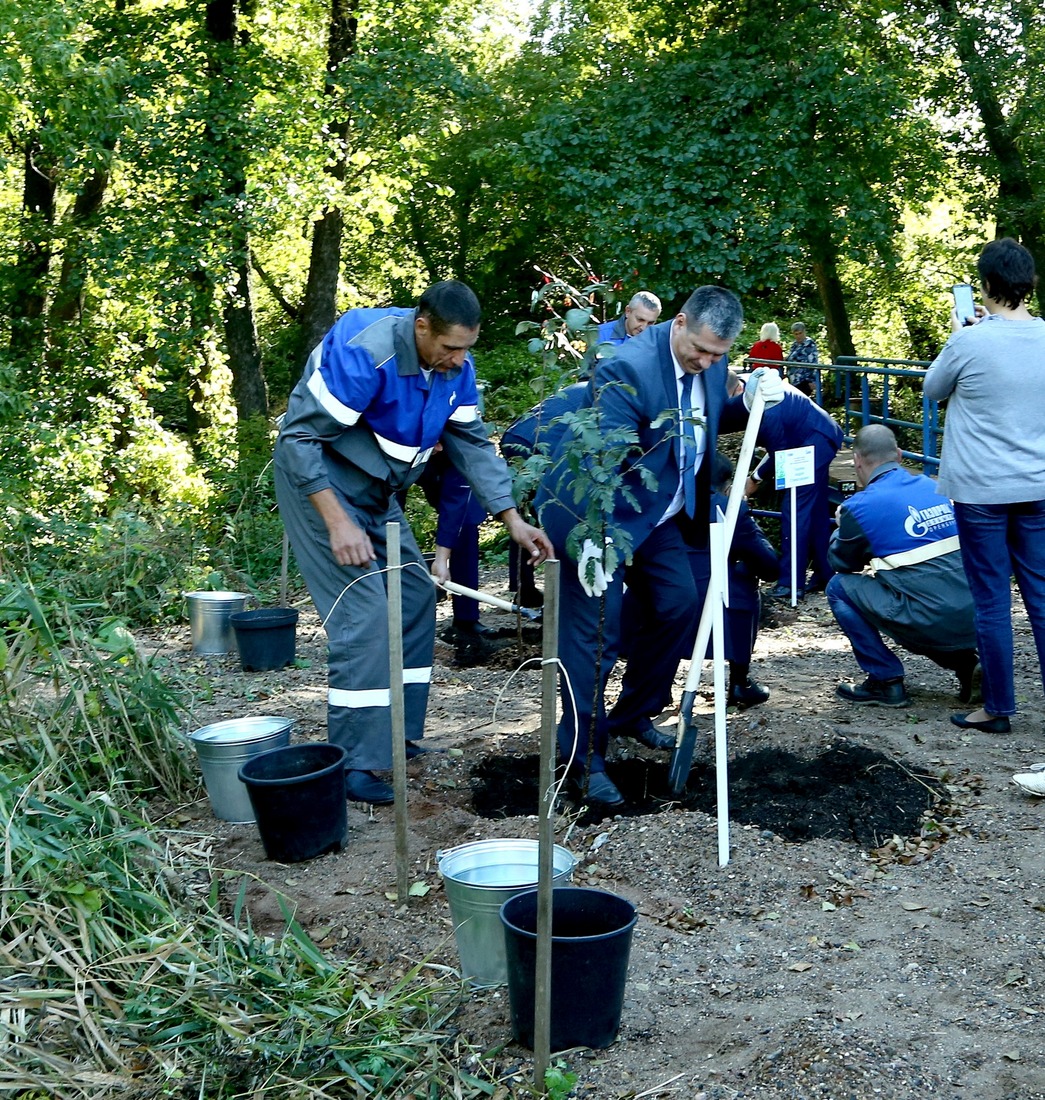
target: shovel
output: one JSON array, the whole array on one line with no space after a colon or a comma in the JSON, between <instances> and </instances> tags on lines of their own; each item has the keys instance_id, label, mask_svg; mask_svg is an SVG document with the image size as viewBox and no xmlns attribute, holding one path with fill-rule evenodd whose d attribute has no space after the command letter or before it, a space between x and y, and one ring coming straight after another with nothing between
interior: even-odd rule
<instances>
[{"instance_id":1,"label":"shovel","mask_svg":"<svg viewBox=\"0 0 1045 1100\"><path fill-rule=\"evenodd\" d=\"M434 583L439 587L453 594L470 598L507 611L520 614L523 618L534 621L541 617L541 609L525 608L515 603L492 594L464 586L452 581L440 581L433 578Z\"/></svg>"},{"instance_id":2,"label":"shovel","mask_svg":"<svg viewBox=\"0 0 1045 1100\"><path fill-rule=\"evenodd\" d=\"M693 720L693 709L713 620L714 602L716 595L715 585L710 585L704 602L689 670L683 691L676 735L676 742L669 769L669 789L676 798L682 793L691 770L698 729ZM724 517L724 556L728 556L743 496L745 480L748 473L764 408L764 398L758 386L752 401Z\"/></svg>"}]
</instances>

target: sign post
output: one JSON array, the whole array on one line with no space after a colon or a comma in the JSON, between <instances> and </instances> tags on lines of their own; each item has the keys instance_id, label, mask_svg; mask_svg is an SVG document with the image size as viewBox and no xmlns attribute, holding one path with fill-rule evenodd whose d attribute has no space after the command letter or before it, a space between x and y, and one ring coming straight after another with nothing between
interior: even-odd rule
<instances>
[{"instance_id":1,"label":"sign post","mask_svg":"<svg viewBox=\"0 0 1045 1100\"><path fill-rule=\"evenodd\" d=\"M790 490L790 538L789 542L791 553L790 569L791 577L791 606L795 607L797 603L798 580L797 572L800 567L803 571L803 588L805 578L804 573L806 561L798 562L795 552L797 538L796 495L797 487L813 484L815 480L815 448L810 446L777 451L775 458L775 484L778 491Z\"/></svg>"}]
</instances>

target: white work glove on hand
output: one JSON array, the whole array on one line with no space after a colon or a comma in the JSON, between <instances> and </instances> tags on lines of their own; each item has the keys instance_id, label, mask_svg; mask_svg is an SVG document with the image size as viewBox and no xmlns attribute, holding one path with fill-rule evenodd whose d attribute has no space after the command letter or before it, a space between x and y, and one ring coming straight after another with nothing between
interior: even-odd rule
<instances>
[{"instance_id":1,"label":"white work glove on hand","mask_svg":"<svg viewBox=\"0 0 1045 1100\"><path fill-rule=\"evenodd\" d=\"M749 411L753 403L756 389L760 389L763 395L765 406L770 407L780 403L783 399L785 393L783 380L774 368L758 367L749 377L745 385L743 398L746 407Z\"/></svg>"},{"instance_id":2,"label":"white work glove on hand","mask_svg":"<svg viewBox=\"0 0 1045 1100\"><path fill-rule=\"evenodd\" d=\"M578 563L578 579L587 596L601 596L606 590L613 578L613 570L604 571L603 562L604 549L597 547L591 540L585 539ZM612 545L612 540L609 536L605 538L605 545ZM587 579L590 571L591 580Z\"/></svg>"}]
</instances>

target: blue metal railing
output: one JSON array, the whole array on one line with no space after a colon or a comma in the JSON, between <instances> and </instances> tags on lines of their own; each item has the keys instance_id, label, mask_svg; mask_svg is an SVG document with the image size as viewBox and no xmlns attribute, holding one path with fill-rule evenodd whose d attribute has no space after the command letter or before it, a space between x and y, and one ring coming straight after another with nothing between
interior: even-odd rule
<instances>
[{"instance_id":1,"label":"blue metal railing","mask_svg":"<svg viewBox=\"0 0 1045 1100\"><path fill-rule=\"evenodd\" d=\"M843 426L847 442L851 442L856 428L875 423L917 432L921 435L921 451L902 449L902 456L920 464L926 473L937 473L939 465L939 453L942 430L940 425L938 403L920 393L921 421L917 422L891 415L890 401L895 379L915 379L919 390L929 361L840 356L834 362L822 365L821 369L834 372L835 398L842 404ZM816 401L823 406L821 380L818 376ZM880 378L880 393L872 391L872 381ZM859 393L858 405L854 393L856 389Z\"/></svg>"},{"instance_id":2,"label":"blue metal railing","mask_svg":"<svg viewBox=\"0 0 1045 1100\"><path fill-rule=\"evenodd\" d=\"M920 394L921 422L916 422L891 415L890 404L896 380L909 378L917 380L919 390L929 361L848 356L839 356L835 361L818 364L813 399L824 408L823 379L826 372L833 372L834 404L841 407L842 426L847 444L851 443L857 429L867 424L878 423L919 433L921 438L921 451L901 449L904 457L921 465L925 472L934 474L938 471L940 446L943 430L940 424L938 403ZM777 361L745 357L744 367L769 366L779 369L788 365ZM880 395L877 385L872 385L873 378L880 380ZM827 410L837 415L837 408Z\"/></svg>"}]
</instances>

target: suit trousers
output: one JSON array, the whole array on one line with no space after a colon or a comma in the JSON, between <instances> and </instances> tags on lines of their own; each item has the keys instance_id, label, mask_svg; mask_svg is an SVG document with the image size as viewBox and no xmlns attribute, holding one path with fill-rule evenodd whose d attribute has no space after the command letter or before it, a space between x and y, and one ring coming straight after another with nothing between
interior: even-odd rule
<instances>
[{"instance_id":1,"label":"suit trousers","mask_svg":"<svg viewBox=\"0 0 1045 1100\"><path fill-rule=\"evenodd\" d=\"M327 528L308 498L295 488L277 463L274 468L277 501L297 561L328 636L328 740L346 748L348 769L380 770L392 767L387 585L387 523L399 522L402 575L404 694L406 740L422 738L434 655L435 588L411 530L395 497L373 492L363 507L335 488L340 502L354 522L369 534L377 560L366 567L339 566L332 557Z\"/></svg>"},{"instance_id":2,"label":"suit trousers","mask_svg":"<svg viewBox=\"0 0 1045 1100\"><path fill-rule=\"evenodd\" d=\"M560 626L559 645L562 668L561 688L563 713L558 730L560 760L580 767L589 756L591 771L604 771L609 734L637 731L669 701L680 654L680 639L691 635L700 614L699 599L684 540L678 525L671 519L653 530L634 554L632 564L615 575L602 599L585 595L574 568L563 569L560 579ZM628 658L619 698L607 718L604 691L625 641ZM622 638L622 611L625 580L638 613L628 616L627 639Z\"/></svg>"}]
</instances>

